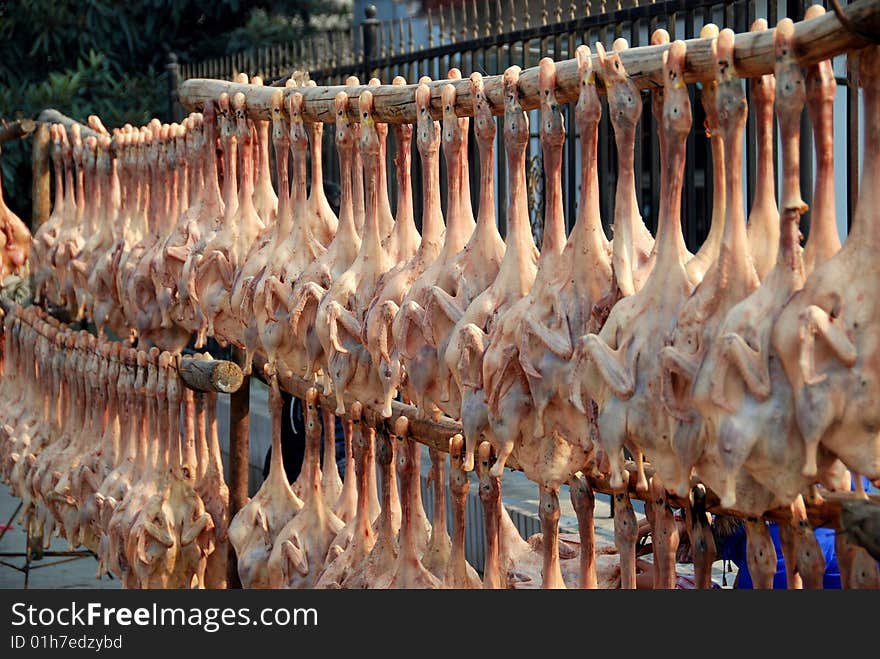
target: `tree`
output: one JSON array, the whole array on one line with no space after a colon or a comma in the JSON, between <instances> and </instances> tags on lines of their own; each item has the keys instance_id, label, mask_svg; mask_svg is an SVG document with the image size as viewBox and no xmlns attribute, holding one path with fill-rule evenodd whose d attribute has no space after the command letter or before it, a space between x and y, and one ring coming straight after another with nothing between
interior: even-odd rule
<instances>
[{"instance_id":1,"label":"tree","mask_svg":"<svg viewBox=\"0 0 880 659\"><path fill-rule=\"evenodd\" d=\"M165 66L169 52L175 52L182 62L202 60L258 46L268 46L298 39L312 30L314 16L332 14L344 16L350 3L321 0L93 0L19 0L10 3L0 0L0 95L0 118L36 117L43 108L53 107L78 120L97 113L108 127L145 124L153 115L167 120L167 83ZM30 141L4 145L2 157L3 186L7 204L23 218L30 218Z\"/></svg>"}]
</instances>

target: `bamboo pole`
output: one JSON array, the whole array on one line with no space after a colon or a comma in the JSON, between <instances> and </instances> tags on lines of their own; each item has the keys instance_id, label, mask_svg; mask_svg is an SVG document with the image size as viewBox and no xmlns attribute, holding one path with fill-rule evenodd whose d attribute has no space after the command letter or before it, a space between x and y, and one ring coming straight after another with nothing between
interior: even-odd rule
<instances>
[{"instance_id":1,"label":"bamboo pole","mask_svg":"<svg viewBox=\"0 0 880 659\"><path fill-rule=\"evenodd\" d=\"M870 41L845 28L833 11L795 24L794 49L800 63L807 66L849 50L865 47ZM271 98L276 89L205 79L190 79L181 84L180 101L189 110L202 109L206 101L217 99L222 92L246 94L248 114L253 118L270 119ZM741 33L736 36L734 63L738 77L749 78L773 72L775 58L773 40L774 30ZM346 91L350 97L349 114L353 121L359 121L358 97L367 87L363 85L355 87L337 86L285 89L285 95L297 91L304 96L303 115L307 121L334 122L333 100L339 91ZM370 87L374 101L373 117L376 121L388 123L412 123L417 119L414 98L415 85L400 86L383 85ZM661 55L668 45L633 47L620 53L620 59L631 79L641 88L660 86L663 63ZM686 79L689 83L714 79L715 67L710 38L687 39ZM863 32L880 36L880 0L856 0L843 9L847 18ZM441 87L446 84L456 85L456 111L459 116L473 116L473 107L469 80L432 82L432 114L437 120L442 116ZM560 103L570 103L577 99L579 88L577 61L570 59L557 63L557 98ZM539 107L538 68L533 67L521 72L519 86L522 108L528 110ZM503 112L501 75L484 77L484 88L496 115ZM594 53L594 69L599 67Z\"/></svg>"}]
</instances>

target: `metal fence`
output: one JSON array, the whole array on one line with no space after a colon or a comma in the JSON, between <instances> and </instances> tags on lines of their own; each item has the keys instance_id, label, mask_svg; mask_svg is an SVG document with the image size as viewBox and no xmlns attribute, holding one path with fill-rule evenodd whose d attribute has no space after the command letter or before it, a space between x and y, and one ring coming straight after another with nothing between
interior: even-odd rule
<instances>
[{"instance_id":1,"label":"metal fence","mask_svg":"<svg viewBox=\"0 0 880 659\"><path fill-rule=\"evenodd\" d=\"M542 10L533 25L527 4L515 0L476 3L466 1L453 4L448 21L443 12L427 14L427 43L414 44L412 21L384 22L369 16L357 32L341 33L336 42L293 44L282 50L240 56L221 66L215 62L182 67L182 77L230 77L237 71L260 74L275 84L282 84L292 69L308 69L310 77L320 85L343 84L346 76L376 77L387 84L398 74L415 83L423 74L435 79L446 78L448 69L458 67L465 76L474 71L495 75L514 64L527 69L546 55L557 61L572 58L577 45L601 42L607 49L621 36L632 46L647 45L655 28L665 28L673 39L695 38L707 22L745 33L756 18L765 17L772 28L782 16L800 21L812 0L678 0L622 7L619 1L612 12L600 1L600 13L591 13L589 2L581 6L585 15L576 16L574 3L551 2L550 10ZM853 214L859 159L858 90L845 55L834 60L839 92L835 108L836 182L839 232L845 235ZM695 251L708 233L712 207L712 168L710 141L701 128L705 117L696 84L690 86L694 128L687 141L686 181L682 202L682 217L687 245ZM649 93L645 90L640 133L636 141L636 184L641 212L649 229L655 232L660 194L659 147ZM603 116L599 133L600 210L606 227L612 224L617 165L613 131L603 96ZM573 104L563 107L567 136L563 163L563 196L568 227L575 221L579 196L580 154ZM540 236L542 221L542 166L536 109L530 113L532 136L529 146L530 213L535 234ZM801 170L802 196L809 205L812 199L814 162L811 123L804 112L801 129ZM496 168L496 208L500 229L505 230L507 187L502 126L499 117ZM757 158L754 115L750 114L747 129L744 174L747 210L754 196ZM325 178L331 182L340 180L330 126L324 144ZM478 202L479 160L475 139L469 139L471 190L475 210ZM422 194L418 153L414 153L413 185L416 219L420 218ZM804 236L809 234L809 212L802 219ZM445 170L441 170L442 196L445 205ZM779 188L778 139L776 151L777 195ZM389 147L389 166L394 151Z\"/></svg>"}]
</instances>

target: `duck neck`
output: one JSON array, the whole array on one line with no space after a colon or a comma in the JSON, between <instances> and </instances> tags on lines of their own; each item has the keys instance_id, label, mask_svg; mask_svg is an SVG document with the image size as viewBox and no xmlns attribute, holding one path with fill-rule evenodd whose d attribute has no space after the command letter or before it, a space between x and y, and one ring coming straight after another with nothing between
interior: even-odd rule
<instances>
[{"instance_id":1,"label":"duck neck","mask_svg":"<svg viewBox=\"0 0 880 659\"><path fill-rule=\"evenodd\" d=\"M726 216L719 262L723 270L738 265L745 269L749 251L746 232L742 186L742 126L738 124L727 129L724 134L724 149L728 165L725 177L725 208Z\"/></svg>"},{"instance_id":2,"label":"duck neck","mask_svg":"<svg viewBox=\"0 0 880 659\"><path fill-rule=\"evenodd\" d=\"M479 205L477 224L477 230L482 232L493 230L497 231L495 212L494 178L495 158L494 141L479 142L481 163L480 176Z\"/></svg>"},{"instance_id":3,"label":"duck neck","mask_svg":"<svg viewBox=\"0 0 880 659\"><path fill-rule=\"evenodd\" d=\"M681 227L681 202L686 152L686 140L667 135L665 139L666 147L665 166L661 171L661 195L659 209L657 237L657 255L658 262L655 266L659 272L669 272L669 268L676 264L682 265L687 254Z\"/></svg>"},{"instance_id":4,"label":"duck neck","mask_svg":"<svg viewBox=\"0 0 880 659\"><path fill-rule=\"evenodd\" d=\"M388 187L387 164L387 125L379 131L378 187L378 196L377 196L379 212L380 227L383 236L389 235L394 228L394 219L392 215Z\"/></svg>"},{"instance_id":5,"label":"duck neck","mask_svg":"<svg viewBox=\"0 0 880 659\"><path fill-rule=\"evenodd\" d=\"M461 161L459 152L457 148L452 148L446 151L447 175L447 198L446 231L444 247L448 255L454 255L461 251L468 237L463 235L465 231L465 222L462 215L461 198Z\"/></svg>"},{"instance_id":6,"label":"duck neck","mask_svg":"<svg viewBox=\"0 0 880 659\"><path fill-rule=\"evenodd\" d=\"M228 220L235 215L239 205L239 200L237 176L238 150L237 140L233 135L226 140L224 152L224 169L223 196L225 207L225 220Z\"/></svg>"},{"instance_id":7,"label":"duck neck","mask_svg":"<svg viewBox=\"0 0 880 659\"><path fill-rule=\"evenodd\" d=\"M820 258L826 258L839 249L840 241L836 224L835 197L833 126L833 98L829 99L822 99L811 105L810 111L813 116L816 165L815 187L813 196L810 229L810 237L807 244L807 250L811 252L810 244L826 246L827 253L821 254Z\"/></svg>"},{"instance_id":8,"label":"duck neck","mask_svg":"<svg viewBox=\"0 0 880 659\"><path fill-rule=\"evenodd\" d=\"M523 212L528 206L525 172L526 160L526 144L518 145L508 149L507 159L508 163L509 196L510 200L507 216L508 223L506 239L506 250L511 253L519 252L521 257L525 256L525 251L530 242L534 246L527 212Z\"/></svg>"},{"instance_id":9,"label":"duck neck","mask_svg":"<svg viewBox=\"0 0 880 659\"><path fill-rule=\"evenodd\" d=\"M349 245L360 235L354 216L353 209L352 190L353 178L349 175L342 175L340 183L340 198L339 221L337 233L337 239L344 240L342 244ZM340 172L350 172L354 160L351 148L339 148Z\"/></svg>"},{"instance_id":10,"label":"duck neck","mask_svg":"<svg viewBox=\"0 0 880 659\"><path fill-rule=\"evenodd\" d=\"M205 135L205 143L203 155L204 168L203 166L205 217L218 217L222 215L223 203L220 191L216 157L216 141L213 123L206 122Z\"/></svg>"},{"instance_id":11,"label":"duck neck","mask_svg":"<svg viewBox=\"0 0 880 659\"><path fill-rule=\"evenodd\" d=\"M75 219L76 207L76 203L75 188L73 172L73 165L72 160L68 157L64 157L65 203L69 212L68 219Z\"/></svg>"},{"instance_id":12,"label":"duck neck","mask_svg":"<svg viewBox=\"0 0 880 659\"><path fill-rule=\"evenodd\" d=\"M710 140L712 159L713 193L712 201L713 205L711 219L710 229L704 244L716 257L719 248L724 227L726 201L725 196L725 170L726 172L724 146L720 135L713 133Z\"/></svg>"},{"instance_id":13,"label":"duck neck","mask_svg":"<svg viewBox=\"0 0 880 659\"><path fill-rule=\"evenodd\" d=\"M249 137L245 137L242 142L241 151L242 151L241 164L241 187L239 197L239 207L240 211L239 216L246 214L246 213L255 214L256 212L253 201L253 196L255 187L254 176L254 159L253 155L254 149L253 140Z\"/></svg>"},{"instance_id":14,"label":"duck neck","mask_svg":"<svg viewBox=\"0 0 880 659\"><path fill-rule=\"evenodd\" d=\"M53 210L60 212L64 202L64 178L61 157L55 157L53 160L55 186L54 205ZM0 181L0 194L2 194L2 181Z\"/></svg>"},{"instance_id":15,"label":"duck neck","mask_svg":"<svg viewBox=\"0 0 880 659\"><path fill-rule=\"evenodd\" d=\"M634 171L634 126L624 127L615 127L615 139L619 156L618 177L615 198L614 233L614 248L613 252L614 270L619 287L624 295L631 295L636 291L633 277L634 259L633 249L635 236L635 225L636 205L634 201L635 180Z\"/></svg>"},{"instance_id":16,"label":"duck neck","mask_svg":"<svg viewBox=\"0 0 880 659\"><path fill-rule=\"evenodd\" d=\"M403 238L410 236L418 236L414 220L412 199L411 164L411 135L397 128L396 132L397 142L397 149L395 160L397 187L397 212L396 223L399 236Z\"/></svg>"},{"instance_id":17,"label":"duck neck","mask_svg":"<svg viewBox=\"0 0 880 659\"><path fill-rule=\"evenodd\" d=\"M782 144L783 174L782 179L779 248L777 255L777 265L787 270L803 271L802 251L800 245L800 216L806 205L801 198L800 189L800 107L797 112L793 112L787 118L780 117Z\"/></svg>"},{"instance_id":18,"label":"duck neck","mask_svg":"<svg viewBox=\"0 0 880 659\"><path fill-rule=\"evenodd\" d=\"M357 533L359 537L365 537L372 534L372 522L370 518L368 503L368 493L369 479L367 470L373 462L373 445L369 442L363 442L359 452L356 467L357 500L356 517ZM383 477L383 513L390 521L390 515L386 511L384 498L386 487Z\"/></svg>"},{"instance_id":19,"label":"duck neck","mask_svg":"<svg viewBox=\"0 0 880 659\"><path fill-rule=\"evenodd\" d=\"M756 119L755 123L757 146L757 165L754 199L755 206L775 204L775 191L773 153L773 118L774 106L773 102L766 102L760 101L755 103Z\"/></svg>"},{"instance_id":20,"label":"duck neck","mask_svg":"<svg viewBox=\"0 0 880 659\"><path fill-rule=\"evenodd\" d=\"M566 241L564 214L562 203L561 185L562 145L548 145L543 148L545 179L545 201L543 234L541 250L542 257L561 254Z\"/></svg>"},{"instance_id":21,"label":"duck neck","mask_svg":"<svg viewBox=\"0 0 880 659\"><path fill-rule=\"evenodd\" d=\"M297 145L292 142L292 168L291 172L292 180L292 185L291 206L294 213L297 217L300 213L298 209L301 209L306 202L307 198L307 146L303 145Z\"/></svg>"},{"instance_id":22,"label":"duck neck","mask_svg":"<svg viewBox=\"0 0 880 659\"><path fill-rule=\"evenodd\" d=\"M274 143L276 158L276 164L277 186L279 191L276 229L279 236L288 236L292 228L293 216L290 193L289 166L289 153L290 143L288 139L277 139Z\"/></svg>"},{"instance_id":23,"label":"duck neck","mask_svg":"<svg viewBox=\"0 0 880 659\"><path fill-rule=\"evenodd\" d=\"M875 252L880 241L880 223L876 209L880 206L880 132L880 123L876 119L880 110L880 84L873 80L869 81L862 81L864 115L866 119L863 123L864 129L864 162L859 191L859 197L850 238L847 239L846 244L866 248ZM869 56L876 56L875 52Z\"/></svg>"},{"instance_id":24,"label":"duck neck","mask_svg":"<svg viewBox=\"0 0 880 659\"><path fill-rule=\"evenodd\" d=\"M430 148L427 153L422 153L422 186L425 196L423 208L422 229L422 244L439 243L444 230L444 222L441 208L439 182L439 148Z\"/></svg>"},{"instance_id":25,"label":"duck neck","mask_svg":"<svg viewBox=\"0 0 880 659\"><path fill-rule=\"evenodd\" d=\"M303 465L306 475L306 491L310 493L311 501L313 505L322 501L322 478L320 462L321 427L317 420L317 411L313 407L307 411L308 415L306 422L306 446Z\"/></svg>"},{"instance_id":26,"label":"duck neck","mask_svg":"<svg viewBox=\"0 0 880 659\"><path fill-rule=\"evenodd\" d=\"M274 194L271 183L269 149L269 121L263 120L257 122L258 142L258 170L256 182L256 186L260 188L262 192L268 195Z\"/></svg>"},{"instance_id":27,"label":"duck neck","mask_svg":"<svg viewBox=\"0 0 880 659\"><path fill-rule=\"evenodd\" d=\"M372 263L379 263L384 253L382 246L382 233L379 223L379 198L378 187L379 179L378 154L363 154L365 185L365 222L363 239L361 247L361 254Z\"/></svg>"},{"instance_id":28,"label":"duck neck","mask_svg":"<svg viewBox=\"0 0 880 659\"><path fill-rule=\"evenodd\" d=\"M78 227L83 217L85 209L85 174L83 162L75 163L75 183L76 187L75 203L77 222Z\"/></svg>"},{"instance_id":29,"label":"duck neck","mask_svg":"<svg viewBox=\"0 0 880 659\"><path fill-rule=\"evenodd\" d=\"M323 137L323 125L318 122L308 124L309 128L311 151L311 196L315 201L326 202L326 198L323 183L322 145Z\"/></svg>"},{"instance_id":30,"label":"duck neck","mask_svg":"<svg viewBox=\"0 0 880 659\"><path fill-rule=\"evenodd\" d=\"M581 143L581 178L580 185L581 193L576 224L572 231L573 234L589 241L594 253L604 247L604 230L601 223L599 196L597 148L598 144L598 122L590 122L580 127Z\"/></svg>"}]
</instances>

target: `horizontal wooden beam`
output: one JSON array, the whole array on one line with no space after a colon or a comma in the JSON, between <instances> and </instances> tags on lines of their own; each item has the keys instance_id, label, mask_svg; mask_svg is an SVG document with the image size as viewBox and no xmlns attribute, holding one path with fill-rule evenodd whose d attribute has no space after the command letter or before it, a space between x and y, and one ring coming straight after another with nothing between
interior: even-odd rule
<instances>
[{"instance_id":1,"label":"horizontal wooden beam","mask_svg":"<svg viewBox=\"0 0 880 659\"><path fill-rule=\"evenodd\" d=\"M7 124L0 129L0 145L10 141L25 137L33 133L36 128L36 122L31 119L20 119Z\"/></svg>"},{"instance_id":2,"label":"horizontal wooden beam","mask_svg":"<svg viewBox=\"0 0 880 659\"><path fill-rule=\"evenodd\" d=\"M415 84L400 86L387 85L373 86L328 86L285 88L283 94L298 92L304 96L303 115L306 120L330 123L335 121L333 102L338 91L346 91L350 97L349 114L353 122L359 119L358 97L363 91L369 89L375 98L373 116L376 121L395 124L416 122ZM795 24L794 49L800 63L805 66L869 44L869 40L844 27L833 11ZM207 79L191 79L182 83L179 92L180 101L188 110L201 110L207 101L217 99L222 92L246 94L248 114L253 118L270 119L271 99L277 88ZM772 30L748 32L736 35L734 60L737 76L749 78L773 72L775 59ZM662 85L662 53L668 45L632 47L620 53L620 58L630 78L642 89ZM687 82L714 80L715 67L710 38L686 40L687 48L685 75ZM456 113L460 116L473 116L473 105L469 79L430 82L432 115L438 119L442 116L441 87L449 83L456 86ZM864 33L880 36L880 0L857 0L843 8L848 20ZM579 93L578 67L575 58L557 63L557 100L561 103L575 102ZM527 110L539 107L538 68L532 67L521 72L519 86L522 107ZM484 89L496 115L503 112L502 80L500 75L484 77ZM594 52L594 68L599 66Z\"/></svg>"},{"instance_id":3,"label":"horizontal wooden beam","mask_svg":"<svg viewBox=\"0 0 880 659\"><path fill-rule=\"evenodd\" d=\"M61 124L69 131L75 125L80 126L81 136L84 139L90 136L98 138L103 134L94 130L88 126L80 122L65 115L57 110L49 108L42 111L37 118L37 123L56 124Z\"/></svg>"},{"instance_id":4,"label":"horizontal wooden beam","mask_svg":"<svg viewBox=\"0 0 880 659\"><path fill-rule=\"evenodd\" d=\"M230 394L236 391L241 387L243 380L243 373L240 367L234 362L223 360L215 360L205 356L183 356L180 360L178 371L181 378L188 387L198 391Z\"/></svg>"}]
</instances>

